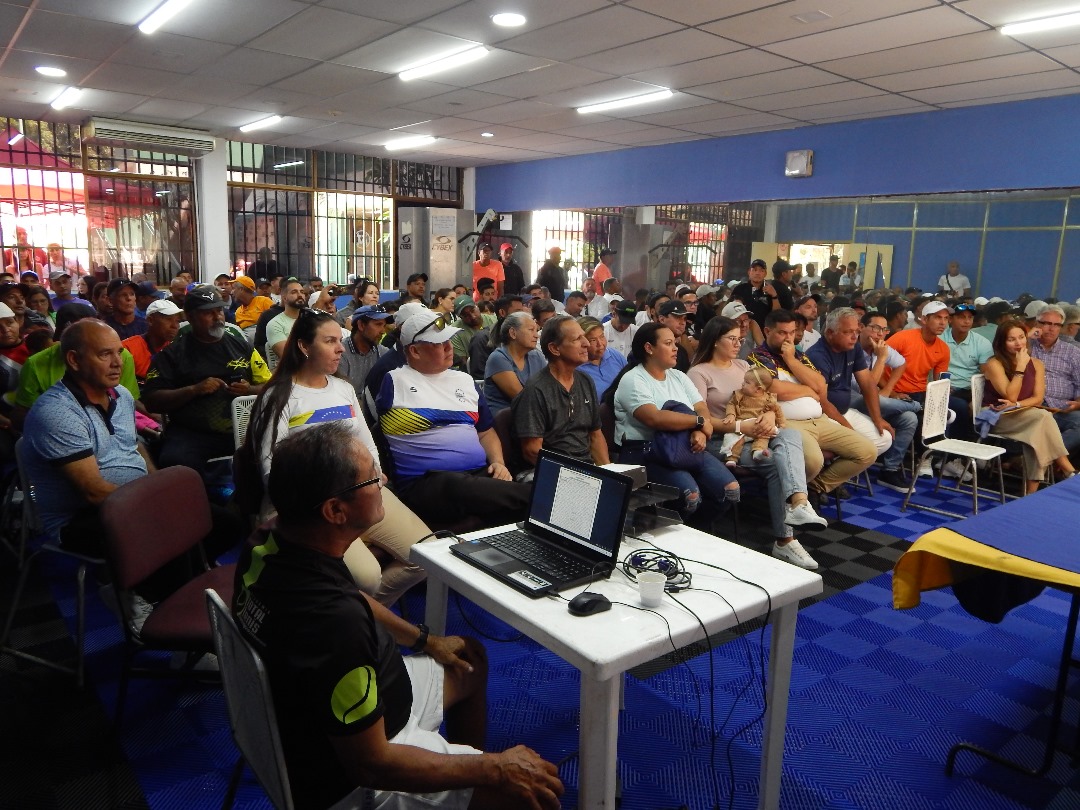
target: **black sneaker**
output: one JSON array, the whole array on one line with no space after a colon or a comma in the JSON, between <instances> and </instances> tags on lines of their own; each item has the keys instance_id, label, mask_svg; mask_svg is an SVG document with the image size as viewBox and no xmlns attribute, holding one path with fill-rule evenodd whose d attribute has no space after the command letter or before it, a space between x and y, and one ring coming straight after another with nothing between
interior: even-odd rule
<instances>
[{"instance_id":1,"label":"black sneaker","mask_svg":"<svg viewBox=\"0 0 1080 810\"><path fill-rule=\"evenodd\" d=\"M835 495L840 500L848 500L853 497L851 492L845 485L841 485L834 490L831 494Z\"/></svg>"},{"instance_id":2,"label":"black sneaker","mask_svg":"<svg viewBox=\"0 0 1080 810\"><path fill-rule=\"evenodd\" d=\"M877 477L877 483L881 486L902 493L906 494L910 486L911 480L902 469L896 470L883 470Z\"/></svg>"}]
</instances>

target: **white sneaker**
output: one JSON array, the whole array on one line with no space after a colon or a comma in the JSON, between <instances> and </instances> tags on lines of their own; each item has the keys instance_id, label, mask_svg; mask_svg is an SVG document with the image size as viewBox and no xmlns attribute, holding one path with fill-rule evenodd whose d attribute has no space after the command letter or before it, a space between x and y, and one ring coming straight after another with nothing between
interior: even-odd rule
<instances>
[{"instance_id":1,"label":"white sneaker","mask_svg":"<svg viewBox=\"0 0 1080 810\"><path fill-rule=\"evenodd\" d=\"M806 569L813 570L818 568L818 564L805 550L797 539L791 539L788 543L781 545L778 543L774 543L772 549L772 556L799 567Z\"/></svg>"},{"instance_id":2,"label":"white sneaker","mask_svg":"<svg viewBox=\"0 0 1080 810\"><path fill-rule=\"evenodd\" d=\"M929 460L927 459L922 462L918 471L918 477L934 477L934 471Z\"/></svg>"},{"instance_id":3,"label":"white sneaker","mask_svg":"<svg viewBox=\"0 0 1080 810\"><path fill-rule=\"evenodd\" d=\"M971 472L967 470L965 464L958 459L954 459L946 464L943 469L943 473L944 477L956 479L960 479L963 484L972 481L972 476Z\"/></svg>"},{"instance_id":4,"label":"white sneaker","mask_svg":"<svg viewBox=\"0 0 1080 810\"><path fill-rule=\"evenodd\" d=\"M811 525L816 525L824 527L828 525L828 521L823 517L817 514L808 502L803 502L796 506L788 506L786 512L785 524L790 526Z\"/></svg>"},{"instance_id":5,"label":"white sneaker","mask_svg":"<svg viewBox=\"0 0 1080 810\"><path fill-rule=\"evenodd\" d=\"M129 607L131 618L131 626L137 636L141 631L143 626L150 615L154 611L155 606L138 595L132 594L131 603Z\"/></svg>"}]
</instances>

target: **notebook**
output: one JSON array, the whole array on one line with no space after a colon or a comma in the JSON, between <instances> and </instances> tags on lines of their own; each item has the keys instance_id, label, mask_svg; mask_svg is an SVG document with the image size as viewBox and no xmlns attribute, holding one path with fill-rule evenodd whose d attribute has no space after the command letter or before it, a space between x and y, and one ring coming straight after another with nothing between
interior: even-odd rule
<instances>
[{"instance_id":1,"label":"notebook","mask_svg":"<svg viewBox=\"0 0 1080 810\"><path fill-rule=\"evenodd\" d=\"M528 518L516 528L478 539L464 541L450 546L453 553L499 580L534 598L610 576L618 560L620 542L633 483L630 477L542 449L536 463Z\"/></svg>"}]
</instances>

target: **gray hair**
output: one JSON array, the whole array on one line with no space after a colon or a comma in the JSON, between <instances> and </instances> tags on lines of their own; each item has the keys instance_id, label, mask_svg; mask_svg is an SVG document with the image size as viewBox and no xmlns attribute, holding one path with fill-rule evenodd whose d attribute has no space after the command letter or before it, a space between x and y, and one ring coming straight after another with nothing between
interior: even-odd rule
<instances>
[{"instance_id":1,"label":"gray hair","mask_svg":"<svg viewBox=\"0 0 1080 810\"><path fill-rule=\"evenodd\" d=\"M861 317L855 309L848 307L840 307L828 313L825 325L826 330L836 332L841 321L847 318L854 318L857 322L861 322Z\"/></svg>"},{"instance_id":2,"label":"gray hair","mask_svg":"<svg viewBox=\"0 0 1080 810\"><path fill-rule=\"evenodd\" d=\"M563 314L554 316L547 321L542 329L539 341L539 347L545 358L551 361L554 357L550 351L550 347L561 342L563 338L563 325L574 320L571 316Z\"/></svg>"},{"instance_id":3,"label":"gray hair","mask_svg":"<svg viewBox=\"0 0 1080 810\"><path fill-rule=\"evenodd\" d=\"M518 311L508 315L504 320L501 326L499 334L499 345L507 345L510 341L510 333L511 329L521 330L525 326L527 322L533 320L532 315L526 311Z\"/></svg>"},{"instance_id":4,"label":"gray hair","mask_svg":"<svg viewBox=\"0 0 1080 810\"><path fill-rule=\"evenodd\" d=\"M338 420L293 433L274 447L267 488L269 497L278 514L279 522L289 525L301 524L316 518L316 509L325 498L356 483L360 473L356 447L364 447L346 420Z\"/></svg>"},{"instance_id":5,"label":"gray hair","mask_svg":"<svg viewBox=\"0 0 1080 810\"><path fill-rule=\"evenodd\" d=\"M1062 308L1064 312L1065 323L1075 323L1080 322L1080 306L1073 305L1069 304L1070 305L1063 305Z\"/></svg>"},{"instance_id":6,"label":"gray hair","mask_svg":"<svg viewBox=\"0 0 1080 810\"><path fill-rule=\"evenodd\" d=\"M1036 318L1043 316L1048 312L1053 312L1059 314L1064 321L1066 316L1064 310L1060 305L1054 304L1047 304L1036 312Z\"/></svg>"}]
</instances>

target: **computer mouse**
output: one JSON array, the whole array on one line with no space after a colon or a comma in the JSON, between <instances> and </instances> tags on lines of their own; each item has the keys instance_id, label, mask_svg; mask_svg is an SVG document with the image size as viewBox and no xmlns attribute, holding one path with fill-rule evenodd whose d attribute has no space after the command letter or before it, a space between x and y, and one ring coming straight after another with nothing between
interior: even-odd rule
<instances>
[{"instance_id":1,"label":"computer mouse","mask_svg":"<svg viewBox=\"0 0 1080 810\"><path fill-rule=\"evenodd\" d=\"M579 616L588 616L611 609L611 601L603 594L585 591L579 594L569 601L568 606L568 610L572 615Z\"/></svg>"}]
</instances>

